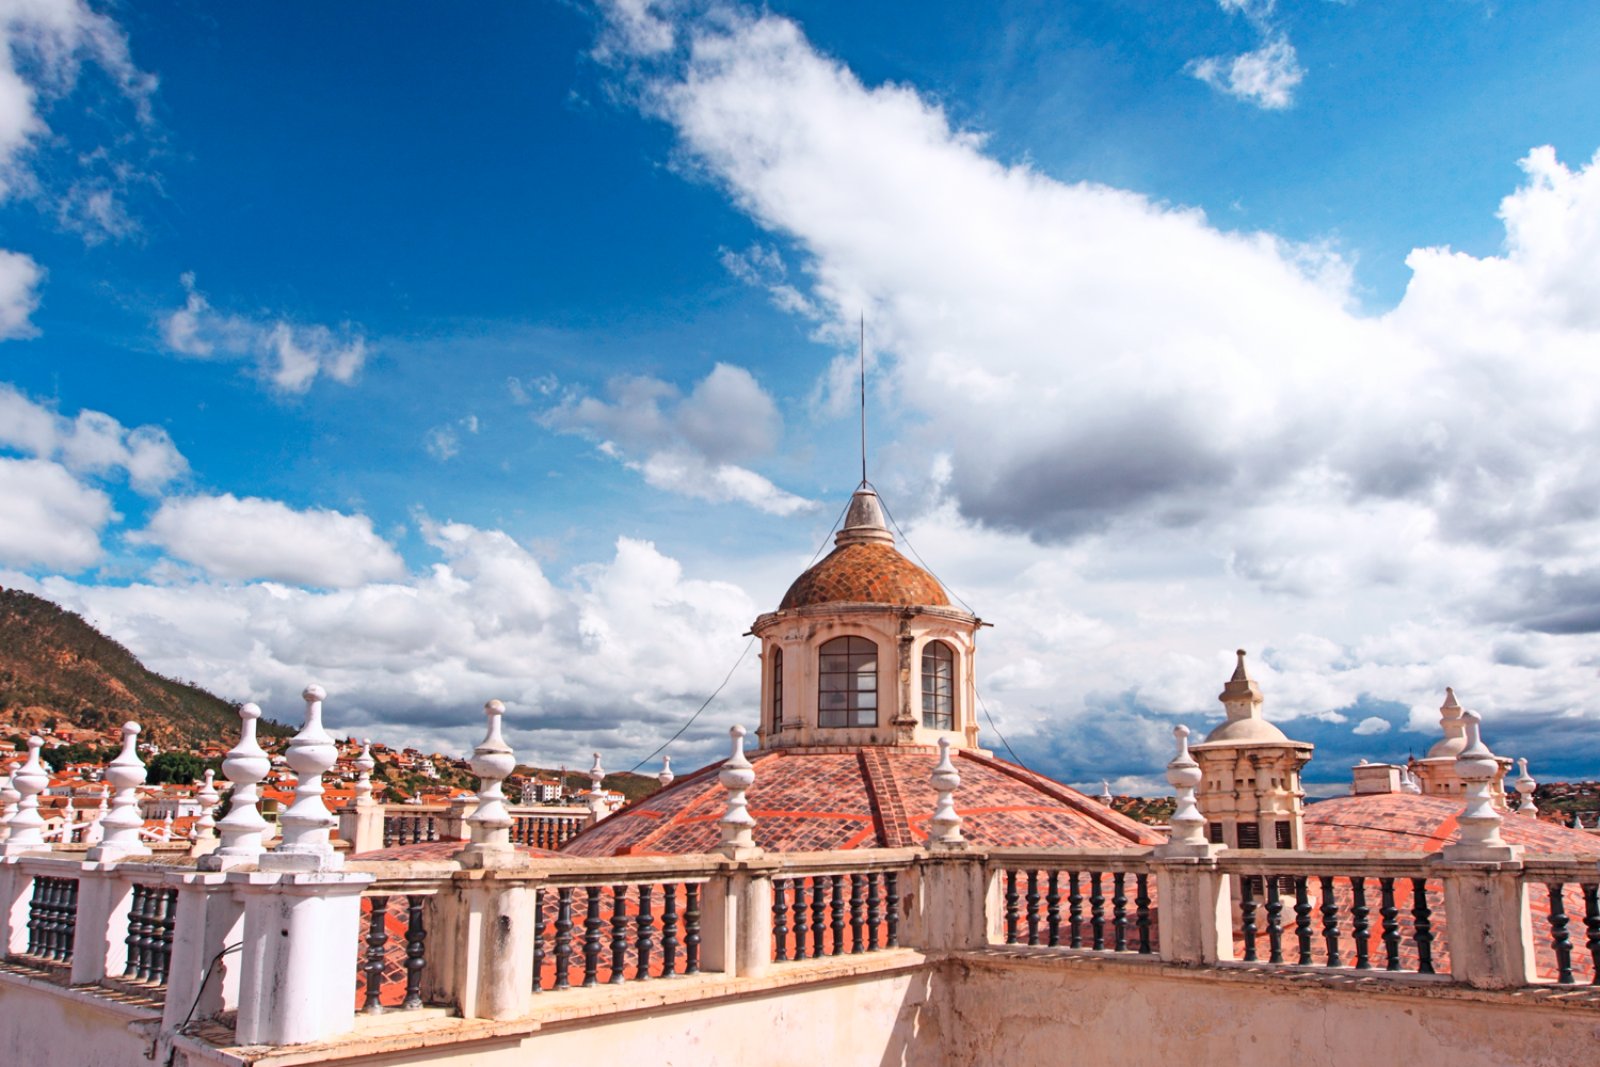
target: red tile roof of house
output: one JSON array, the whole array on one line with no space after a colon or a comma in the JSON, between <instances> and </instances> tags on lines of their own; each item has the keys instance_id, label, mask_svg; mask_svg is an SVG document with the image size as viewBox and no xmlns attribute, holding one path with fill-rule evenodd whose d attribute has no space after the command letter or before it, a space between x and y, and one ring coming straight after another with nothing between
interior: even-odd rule
<instances>
[{"instance_id":1,"label":"red tile roof of house","mask_svg":"<svg viewBox=\"0 0 1600 1067\"><path fill-rule=\"evenodd\" d=\"M928 780L938 754L932 747L865 746L857 749L789 749L751 754L756 780L746 797L756 821L755 843L769 852L785 852L912 846L923 842L937 797ZM1164 840L1153 828L1133 821L1068 788L1002 761L965 751L953 753L963 781L954 797L965 837L978 846L1138 848ZM563 854L594 856L638 854L674 855L709 851L718 844L726 793L717 780L718 763L698 770L578 835L562 848Z\"/></svg>"},{"instance_id":2,"label":"red tile roof of house","mask_svg":"<svg viewBox=\"0 0 1600 1067\"><path fill-rule=\"evenodd\" d=\"M1465 805L1462 798L1389 793L1340 797L1307 805L1304 818L1307 848L1324 851L1388 849L1434 851L1459 839L1457 819ZM1530 853L1575 853L1600 856L1600 836L1531 818L1507 814L1500 830L1507 843L1525 846Z\"/></svg>"}]
</instances>

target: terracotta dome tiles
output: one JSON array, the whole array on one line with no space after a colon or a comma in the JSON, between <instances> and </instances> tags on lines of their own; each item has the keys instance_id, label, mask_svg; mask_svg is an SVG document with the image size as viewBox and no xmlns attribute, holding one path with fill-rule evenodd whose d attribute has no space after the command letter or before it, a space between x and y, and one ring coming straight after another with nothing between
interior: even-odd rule
<instances>
[{"instance_id":1,"label":"terracotta dome tiles","mask_svg":"<svg viewBox=\"0 0 1600 1067\"><path fill-rule=\"evenodd\" d=\"M939 583L926 571L907 560L892 545L871 542L847 544L837 548L821 561L801 575L791 586L780 604L780 611L829 603L864 603L912 606L948 606L948 599Z\"/></svg>"},{"instance_id":2,"label":"terracotta dome tiles","mask_svg":"<svg viewBox=\"0 0 1600 1067\"><path fill-rule=\"evenodd\" d=\"M1462 798L1389 793L1340 797L1307 805L1304 818L1307 849L1318 851L1359 850L1399 850L1434 851L1455 841L1460 833L1457 819L1462 809ZM1508 843L1523 846L1533 853L1575 853L1600 856L1600 836L1539 820L1507 814L1501 825L1501 835Z\"/></svg>"}]
</instances>

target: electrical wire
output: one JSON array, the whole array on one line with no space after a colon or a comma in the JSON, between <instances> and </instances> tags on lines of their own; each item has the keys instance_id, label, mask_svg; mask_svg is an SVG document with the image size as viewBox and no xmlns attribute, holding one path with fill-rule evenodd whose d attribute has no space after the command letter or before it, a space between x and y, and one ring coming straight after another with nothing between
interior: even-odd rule
<instances>
[{"instance_id":1,"label":"electrical wire","mask_svg":"<svg viewBox=\"0 0 1600 1067\"><path fill-rule=\"evenodd\" d=\"M693 714L668 740L637 763L630 769L629 773L634 773L647 762L663 751L686 731L706 709L727 684L755 642L753 634L722 681Z\"/></svg>"},{"instance_id":2,"label":"electrical wire","mask_svg":"<svg viewBox=\"0 0 1600 1067\"><path fill-rule=\"evenodd\" d=\"M213 970L225 955L240 950L244 944L240 941L223 947L211 960L204 971L193 1001L183 1020L173 1031L175 1036L186 1034ZM177 1050L175 1045L169 1052L166 1062L166 1067L173 1067Z\"/></svg>"}]
</instances>

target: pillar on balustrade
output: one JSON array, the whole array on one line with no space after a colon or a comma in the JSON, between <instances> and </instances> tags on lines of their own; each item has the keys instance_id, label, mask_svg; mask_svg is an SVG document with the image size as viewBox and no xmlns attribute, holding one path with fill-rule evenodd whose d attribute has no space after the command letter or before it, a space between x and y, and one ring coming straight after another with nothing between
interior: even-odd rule
<instances>
[{"instance_id":1,"label":"pillar on balustrade","mask_svg":"<svg viewBox=\"0 0 1600 1067\"><path fill-rule=\"evenodd\" d=\"M588 772L591 786L586 802L588 813L586 826L592 826L609 816L611 810L605 799L603 780L605 772L602 767L600 754L596 751L593 755L593 763Z\"/></svg>"},{"instance_id":2,"label":"pillar on balustrade","mask_svg":"<svg viewBox=\"0 0 1600 1067\"><path fill-rule=\"evenodd\" d=\"M1167 767L1167 780L1174 788L1177 804L1170 820L1169 841L1153 849L1152 865L1156 871L1161 912L1159 931L1161 958L1172 962L1203 963L1234 959L1228 878L1217 869L1216 856L1225 848L1206 839L1206 820L1196 803L1195 792L1204 775L1188 748L1189 729L1181 724L1173 728L1178 752Z\"/></svg>"},{"instance_id":3,"label":"pillar on balustrade","mask_svg":"<svg viewBox=\"0 0 1600 1067\"><path fill-rule=\"evenodd\" d=\"M371 741L363 739L360 755L351 763L359 773L354 788L354 801L339 812L339 836L350 844L350 850L354 855L383 848L383 806L374 801L371 775L377 764L371 754Z\"/></svg>"},{"instance_id":4,"label":"pillar on balustrade","mask_svg":"<svg viewBox=\"0 0 1600 1067\"><path fill-rule=\"evenodd\" d=\"M186 871L167 875L166 884L177 889L172 946L162 1023L162 1034L169 1035L187 1019L202 1020L238 1008L242 960L238 948L225 952L230 946L242 946L244 931L244 905L221 871Z\"/></svg>"},{"instance_id":5,"label":"pillar on balustrade","mask_svg":"<svg viewBox=\"0 0 1600 1067\"><path fill-rule=\"evenodd\" d=\"M351 972L360 935L360 894L372 876L340 870L343 861L328 839L336 821L323 803L322 775L336 762L337 750L321 719L325 691L313 684L302 693L306 706L304 726L289 743L287 761L297 776L294 804L282 815L283 837L278 847L259 856L256 871L233 871L226 879L244 901L237 1037L241 1044L294 1044L325 1039L352 1029L354 1018Z\"/></svg>"},{"instance_id":6,"label":"pillar on balustrade","mask_svg":"<svg viewBox=\"0 0 1600 1067\"><path fill-rule=\"evenodd\" d=\"M301 693L306 706L303 728L289 741L285 759L297 776L293 803L281 816L282 838L276 847L260 856L257 866L266 871L333 871L342 866L342 856L331 846L330 835L336 822L323 801L324 791L322 777L337 761L337 748L323 725L323 703L327 695L321 686L311 684Z\"/></svg>"},{"instance_id":7,"label":"pillar on balustrade","mask_svg":"<svg viewBox=\"0 0 1600 1067\"><path fill-rule=\"evenodd\" d=\"M105 831L104 820L109 812L109 787L103 782L97 794L97 802L88 825L83 832L82 843L92 846L101 842L104 838Z\"/></svg>"},{"instance_id":8,"label":"pillar on balustrade","mask_svg":"<svg viewBox=\"0 0 1600 1067\"><path fill-rule=\"evenodd\" d=\"M772 889L771 872L776 866L754 842L753 833L757 823L749 810L746 794L755 781L754 769L744 752L746 728L737 724L729 729L731 749L717 776L727 795L724 812L719 822L721 841L715 852L724 858L724 878L706 884L702 904L702 968L732 976L757 976L765 972L770 963Z\"/></svg>"},{"instance_id":9,"label":"pillar on balustrade","mask_svg":"<svg viewBox=\"0 0 1600 1067\"><path fill-rule=\"evenodd\" d=\"M139 803L138 787L145 782L147 772L137 753L137 738L142 729L138 723L129 721L122 728L123 749L107 768L104 776L114 791L110 811L101 821L104 834L100 843L89 849L84 857L90 861L114 861L122 858L151 854L141 838L144 822Z\"/></svg>"},{"instance_id":10,"label":"pillar on balustrade","mask_svg":"<svg viewBox=\"0 0 1600 1067\"><path fill-rule=\"evenodd\" d=\"M948 737L942 736L938 739L940 757L930 776L930 782L937 795L934 812L930 820L926 846L931 850L963 850L967 845L961 833L961 816L957 813L953 800L954 791L961 785L961 778L951 759L950 752L951 743Z\"/></svg>"},{"instance_id":11,"label":"pillar on balustrade","mask_svg":"<svg viewBox=\"0 0 1600 1067\"><path fill-rule=\"evenodd\" d=\"M221 871L255 863L264 850L264 836L269 827L259 810L259 784L270 771L270 760L257 741L257 722L261 715L260 708L252 702L240 706L241 734L239 742L226 754L222 767L224 775L233 786L229 812L218 823L220 845L216 850L198 860L197 867L202 870Z\"/></svg>"},{"instance_id":12,"label":"pillar on balustrade","mask_svg":"<svg viewBox=\"0 0 1600 1067\"><path fill-rule=\"evenodd\" d=\"M48 851L50 846L42 837L44 822L38 811L38 797L49 784L49 773L40 761L40 753L43 743L42 738L34 736L28 739L28 757L22 766L14 769L11 775L11 787L17 796L16 806L7 823L8 833L4 843L0 848L0 856L13 856L28 852Z\"/></svg>"},{"instance_id":13,"label":"pillar on balustrade","mask_svg":"<svg viewBox=\"0 0 1600 1067\"><path fill-rule=\"evenodd\" d=\"M214 812L220 801L220 796L215 787L215 772L207 768L196 794L199 815L191 830L191 844L189 855L196 857L203 856L215 850L218 844Z\"/></svg>"},{"instance_id":14,"label":"pillar on balustrade","mask_svg":"<svg viewBox=\"0 0 1600 1067\"><path fill-rule=\"evenodd\" d=\"M1528 760L1524 757L1516 760L1520 776L1514 781L1519 797L1519 803L1516 811L1517 815L1532 818L1537 818L1538 809L1534 800L1534 792L1538 784L1528 773Z\"/></svg>"},{"instance_id":15,"label":"pillar on balustrade","mask_svg":"<svg viewBox=\"0 0 1600 1067\"><path fill-rule=\"evenodd\" d=\"M484 709L488 725L484 739L476 746L470 765L479 782L475 809L467 821L470 832L470 843L454 857L466 868L504 867L525 862L527 856L516 851L511 842L512 817L507 809L503 789L503 781L515 770L516 762L513 751L503 737L502 728L505 709L501 700L489 700Z\"/></svg>"},{"instance_id":16,"label":"pillar on balustrade","mask_svg":"<svg viewBox=\"0 0 1600 1067\"><path fill-rule=\"evenodd\" d=\"M8 766L6 775L0 777L0 843L4 843L10 832L10 820L17 810L21 795L11 782L20 765L13 760Z\"/></svg>"},{"instance_id":17,"label":"pillar on balustrade","mask_svg":"<svg viewBox=\"0 0 1600 1067\"><path fill-rule=\"evenodd\" d=\"M1468 710L1461 717L1464 745L1454 760L1454 774L1464 785L1465 805L1459 819L1459 840L1442 848L1436 868L1442 877L1448 922L1446 932L1453 977L1479 988L1506 988L1527 985L1536 975L1532 925L1527 890L1522 877L1522 847L1506 843L1501 834L1502 816L1496 806L1493 785L1503 773L1501 762L1482 740L1480 715Z\"/></svg>"}]
</instances>

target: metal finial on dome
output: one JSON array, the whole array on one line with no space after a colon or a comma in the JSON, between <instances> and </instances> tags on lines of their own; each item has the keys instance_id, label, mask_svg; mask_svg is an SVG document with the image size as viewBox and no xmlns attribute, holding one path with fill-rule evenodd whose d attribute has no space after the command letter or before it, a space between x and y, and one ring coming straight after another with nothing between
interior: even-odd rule
<instances>
[{"instance_id":1,"label":"metal finial on dome","mask_svg":"<svg viewBox=\"0 0 1600 1067\"><path fill-rule=\"evenodd\" d=\"M1231 680L1236 682L1243 681L1249 681L1249 679L1245 664L1246 650L1241 648L1236 650L1237 661L1235 670L1232 676Z\"/></svg>"},{"instance_id":2,"label":"metal finial on dome","mask_svg":"<svg viewBox=\"0 0 1600 1067\"><path fill-rule=\"evenodd\" d=\"M880 499L872 487L864 484L853 493L840 530L835 536L836 546L873 542L893 545L894 538L888 527Z\"/></svg>"}]
</instances>

